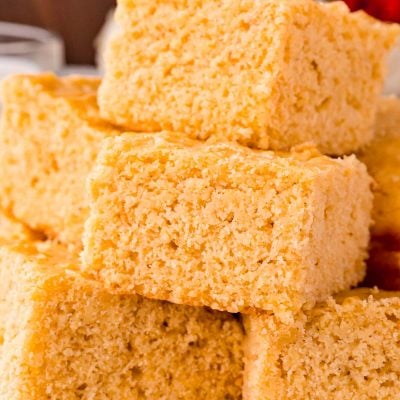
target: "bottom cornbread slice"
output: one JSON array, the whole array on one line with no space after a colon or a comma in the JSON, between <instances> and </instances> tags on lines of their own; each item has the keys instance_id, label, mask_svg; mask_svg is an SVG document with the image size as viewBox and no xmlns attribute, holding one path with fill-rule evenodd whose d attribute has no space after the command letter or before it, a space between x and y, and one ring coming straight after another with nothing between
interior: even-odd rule
<instances>
[{"instance_id":1,"label":"bottom cornbread slice","mask_svg":"<svg viewBox=\"0 0 400 400\"><path fill-rule=\"evenodd\" d=\"M400 293L392 292L382 292L366 289L358 289L344 293L318 305L299 319L296 326L289 327L278 322L277 319L265 313L246 317L245 325L248 337L246 348L246 364L244 398L248 400L281 400L302 399L314 400L386 399L400 399Z\"/></svg>"},{"instance_id":2,"label":"bottom cornbread slice","mask_svg":"<svg viewBox=\"0 0 400 400\"><path fill-rule=\"evenodd\" d=\"M90 212L85 227L83 261L84 271L114 293L143 295L150 298L194 306L206 306L222 311L250 313L253 308L270 311L289 322L303 306L310 307L336 293L356 285L364 278L372 203L371 180L364 166L353 156L342 159L334 159L324 156L308 145L285 153L253 150L233 143L206 143L188 139L170 131L157 134L126 134L106 140L88 180Z\"/></svg>"},{"instance_id":3,"label":"bottom cornbread slice","mask_svg":"<svg viewBox=\"0 0 400 400\"><path fill-rule=\"evenodd\" d=\"M125 400L138 399L240 399L242 391L242 352L243 332L241 323L235 316L202 308L193 308L145 299L139 296L111 296L76 273L76 259L63 249L46 243L1 244L0 255L0 399L15 400L46 399L61 400L82 399L86 400L103 399Z\"/></svg>"}]
</instances>

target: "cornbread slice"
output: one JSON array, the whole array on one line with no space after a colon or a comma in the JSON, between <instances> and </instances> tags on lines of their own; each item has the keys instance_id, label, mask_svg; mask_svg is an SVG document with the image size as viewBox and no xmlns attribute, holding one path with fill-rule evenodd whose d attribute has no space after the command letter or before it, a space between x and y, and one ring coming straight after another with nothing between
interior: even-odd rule
<instances>
[{"instance_id":1,"label":"cornbread slice","mask_svg":"<svg viewBox=\"0 0 400 400\"><path fill-rule=\"evenodd\" d=\"M106 140L88 180L90 196L90 216L85 226L83 259L85 271L116 293L138 293L151 298L197 306L202 305L230 312L246 311L254 307L279 313L284 318L304 305L323 299L334 292L349 288L363 278L372 200L369 177L364 166L354 156L336 160L321 155L313 148L307 147L291 153L279 153L252 150L233 143L208 144L169 133L156 134L127 134Z\"/></svg>"},{"instance_id":2,"label":"cornbread slice","mask_svg":"<svg viewBox=\"0 0 400 400\"><path fill-rule=\"evenodd\" d=\"M34 76L20 75L9 78L2 84L2 119L0 129L0 206L35 230L42 231L51 238L55 238L66 243L80 243L83 226L87 213L87 203L85 191L85 180L96 156L103 138L120 132L100 118L96 103L96 95L99 82L98 78L85 78L81 77L57 78L51 74Z\"/></svg>"},{"instance_id":3,"label":"cornbread slice","mask_svg":"<svg viewBox=\"0 0 400 400\"><path fill-rule=\"evenodd\" d=\"M372 230L372 242L368 264L368 274L366 284L372 286L376 285L381 288L393 290L400 290L400 189L399 185L400 179L400 100L394 97L381 99L376 125L376 139L365 149L360 153L360 157L377 183L374 202L373 217L375 223Z\"/></svg>"},{"instance_id":4,"label":"cornbread slice","mask_svg":"<svg viewBox=\"0 0 400 400\"><path fill-rule=\"evenodd\" d=\"M150 132L165 130L184 132L198 139L221 138L264 149L284 149L311 140L325 153L342 154L355 150L371 140L378 96L382 88L384 58L400 32L398 27L382 24L361 12L351 14L344 3L321 4L312 0L227 0L223 1L211 0L118 0L117 18L123 30L111 43L106 53L106 73L99 94L99 103L103 117L130 130Z\"/></svg>"},{"instance_id":5,"label":"cornbread slice","mask_svg":"<svg viewBox=\"0 0 400 400\"><path fill-rule=\"evenodd\" d=\"M352 400L356 399L371 400L393 400L399 398L400 388L400 330L400 293L371 291L360 289L341 294L307 312L295 325L289 326L282 324L274 317L265 313L246 317L247 344L245 347L246 361L244 392L244 400L296 400L300 399L315 400Z\"/></svg>"},{"instance_id":6,"label":"cornbread slice","mask_svg":"<svg viewBox=\"0 0 400 400\"><path fill-rule=\"evenodd\" d=\"M154 301L137 296L111 296L77 274L77 259L63 249L45 244L41 245L29 243L16 246L4 244L0 249L0 398L18 400L55 399L59 400L126 399L205 399L241 399L243 363L242 345L244 333L240 321L230 314Z\"/></svg>"}]
</instances>

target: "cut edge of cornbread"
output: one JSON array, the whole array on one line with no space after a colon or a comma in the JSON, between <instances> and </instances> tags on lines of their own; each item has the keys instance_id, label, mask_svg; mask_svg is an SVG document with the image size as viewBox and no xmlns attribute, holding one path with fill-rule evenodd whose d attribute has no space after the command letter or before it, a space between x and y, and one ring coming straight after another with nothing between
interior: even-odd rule
<instances>
[{"instance_id":1,"label":"cut edge of cornbread","mask_svg":"<svg viewBox=\"0 0 400 400\"><path fill-rule=\"evenodd\" d=\"M245 347L246 361L244 393L244 400L284 399L291 400L302 398L316 399L339 398L345 400L360 398L370 399L375 398L396 398L400 388L399 380L400 371L396 363L400 354L398 327L400 319L400 292L381 292L376 289L358 289L341 293L302 315L291 327L281 323L273 316L265 313L245 316L247 342Z\"/></svg>"},{"instance_id":2,"label":"cut edge of cornbread","mask_svg":"<svg viewBox=\"0 0 400 400\"><path fill-rule=\"evenodd\" d=\"M12 244L6 241L0 241L0 364L1 370L0 397L19 400L30 398L49 398L61 400L104 397L116 399L129 398L189 399L208 398L237 400L241 398L243 361L242 356L243 327L236 316L204 309L181 306L149 300L138 296L112 296L94 283L82 278L77 267L77 256L61 246L49 242Z\"/></svg>"}]
</instances>

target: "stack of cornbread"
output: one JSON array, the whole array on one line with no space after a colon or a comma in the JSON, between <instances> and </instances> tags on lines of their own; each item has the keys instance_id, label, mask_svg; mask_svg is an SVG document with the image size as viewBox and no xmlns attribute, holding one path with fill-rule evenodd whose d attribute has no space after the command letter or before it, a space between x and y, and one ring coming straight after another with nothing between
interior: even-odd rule
<instances>
[{"instance_id":1,"label":"stack of cornbread","mask_svg":"<svg viewBox=\"0 0 400 400\"><path fill-rule=\"evenodd\" d=\"M400 293L381 291L373 286L400 290L400 190L395 189L400 175L400 99L380 97L387 55L400 33L400 27L381 23L362 13L351 13L342 2L324 4L308 0L119 0L117 17L122 29L108 46L106 75L103 80L81 77L58 78L50 74L11 77L2 83L2 112L0 138L0 400L129 400L133 399L200 400L400 399ZM370 271L366 281L372 289L356 288L364 280L369 250Z\"/></svg>"}]
</instances>

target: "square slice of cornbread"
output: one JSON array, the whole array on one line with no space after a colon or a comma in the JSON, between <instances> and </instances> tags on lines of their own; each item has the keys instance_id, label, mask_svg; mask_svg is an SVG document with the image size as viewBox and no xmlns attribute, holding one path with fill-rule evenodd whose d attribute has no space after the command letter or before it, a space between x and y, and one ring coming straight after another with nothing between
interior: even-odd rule
<instances>
[{"instance_id":1,"label":"square slice of cornbread","mask_svg":"<svg viewBox=\"0 0 400 400\"><path fill-rule=\"evenodd\" d=\"M376 182L373 212L374 223L372 230L372 241L368 263L368 272L366 284L372 286L376 285L382 289L400 290L400 167L400 99L393 97L381 99L375 128L376 132L376 137L372 143L359 154L360 158L367 166L370 173Z\"/></svg>"},{"instance_id":2,"label":"square slice of cornbread","mask_svg":"<svg viewBox=\"0 0 400 400\"><path fill-rule=\"evenodd\" d=\"M280 153L252 150L234 143L209 144L165 132L161 134L127 134L106 140L88 180L90 203L90 216L85 226L83 259L85 271L116 293L138 293L152 298L190 305L205 306L232 312L245 311L254 307L279 313L283 317L309 303L325 298L332 293L351 287L363 278L372 202L369 177L364 166L354 156L335 160L321 155L313 148L308 147L289 153Z\"/></svg>"},{"instance_id":3,"label":"square slice of cornbread","mask_svg":"<svg viewBox=\"0 0 400 400\"><path fill-rule=\"evenodd\" d=\"M351 14L343 2L325 5L312 0L224 0L182 0L176 1L154 0L118 0L117 18L123 30L111 43L106 53L106 73L99 94L100 109L104 118L134 131L149 131L171 130L185 133L199 139L217 137L264 149L288 149L292 146L312 140L323 153L341 154L356 150L371 139L378 95L382 86L385 56L400 32L398 28L381 23L360 12Z\"/></svg>"},{"instance_id":4,"label":"square slice of cornbread","mask_svg":"<svg viewBox=\"0 0 400 400\"><path fill-rule=\"evenodd\" d=\"M87 214L87 205L85 189L85 180L96 156L103 138L120 133L117 129L101 120L96 103L99 79L80 77L57 78L49 74L31 76L19 75L5 80L2 85L2 110L0 130L0 206L35 230L42 231L51 238L55 238L66 243L80 243L83 224Z\"/></svg>"},{"instance_id":5,"label":"square slice of cornbread","mask_svg":"<svg viewBox=\"0 0 400 400\"><path fill-rule=\"evenodd\" d=\"M301 399L314 400L352 400L356 399L371 400L392 400L400 398L400 292L381 292L364 289L344 292L309 311L291 327L283 324L274 317L265 313L246 317L245 322L247 337L245 348L246 366L244 380L244 400L297 400Z\"/></svg>"},{"instance_id":6,"label":"square slice of cornbread","mask_svg":"<svg viewBox=\"0 0 400 400\"><path fill-rule=\"evenodd\" d=\"M46 244L29 243L14 245L2 243L0 253L0 398L10 400L57 400L132 399L197 400L202 399L241 400L243 364L243 327L236 316L225 313L145 299L139 296L112 296L77 273L77 258L65 252L65 249Z\"/></svg>"}]
</instances>

